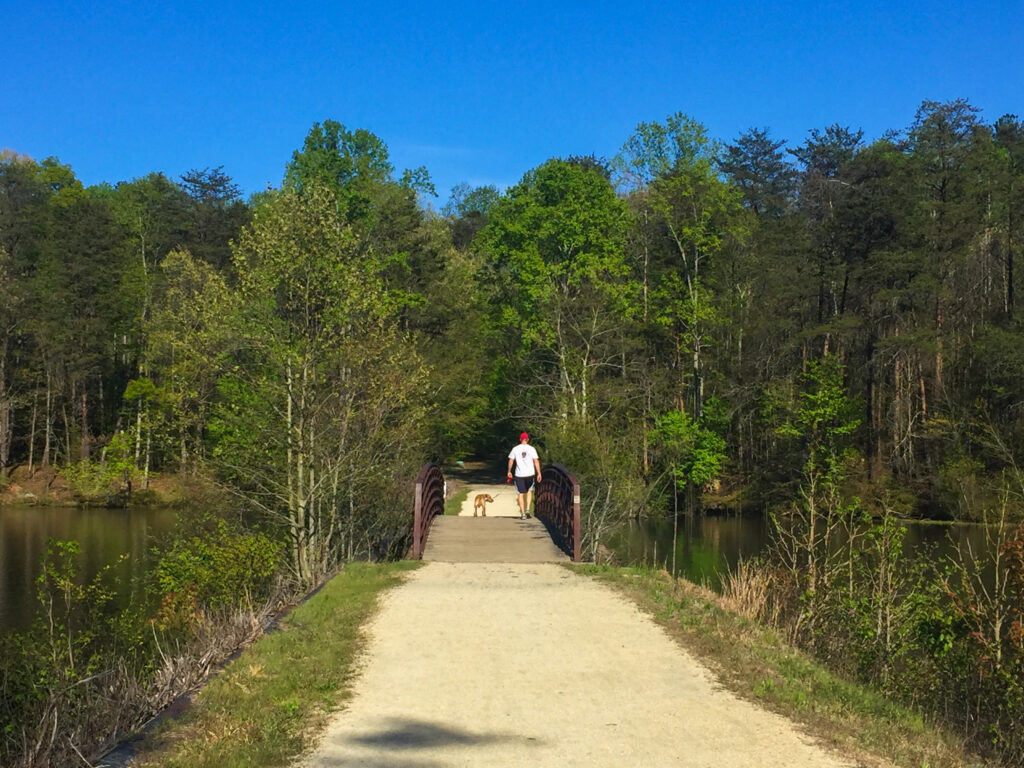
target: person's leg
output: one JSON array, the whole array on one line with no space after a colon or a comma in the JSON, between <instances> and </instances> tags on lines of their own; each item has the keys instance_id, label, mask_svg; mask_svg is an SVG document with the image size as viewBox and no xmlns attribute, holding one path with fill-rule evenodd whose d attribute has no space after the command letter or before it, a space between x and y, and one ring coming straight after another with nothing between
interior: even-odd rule
<instances>
[{"instance_id":1,"label":"person's leg","mask_svg":"<svg viewBox=\"0 0 1024 768\"><path fill-rule=\"evenodd\" d=\"M531 487L530 478L516 477L515 481L517 493L517 501L520 511L520 515L521 519L525 519L527 514L528 506L528 495Z\"/></svg>"},{"instance_id":2,"label":"person's leg","mask_svg":"<svg viewBox=\"0 0 1024 768\"><path fill-rule=\"evenodd\" d=\"M524 514L528 516L531 514L532 506L533 489L532 487L526 492L525 497Z\"/></svg>"}]
</instances>

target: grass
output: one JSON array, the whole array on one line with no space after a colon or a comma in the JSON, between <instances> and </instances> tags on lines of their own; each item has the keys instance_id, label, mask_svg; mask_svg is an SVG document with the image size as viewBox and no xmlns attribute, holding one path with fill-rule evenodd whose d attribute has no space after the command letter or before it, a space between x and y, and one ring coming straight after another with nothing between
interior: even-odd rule
<instances>
[{"instance_id":1,"label":"grass","mask_svg":"<svg viewBox=\"0 0 1024 768\"><path fill-rule=\"evenodd\" d=\"M469 497L469 487L464 487L445 501L444 515L458 515L464 502Z\"/></svg>"},{"instance_id":2,"label":"grass","mask_svg":"<svg viewBox=\"0 0 1024 768\"><path fill-rule=\"evenodd\" d=\"M717 594L684 580L674 580L664 571L591 565L569 566L625 593L660 623L678 643L715 671L721 683L736 694L754 701L804 726L809 733L840 754L865 766L895 765L904 768L976 768L990 764L964 751L961 739L927 723L918 712L896 704L880 694L837 677L800 652L785 644L774 632L721 607Z\"/></svg>"},{"instance_id":3,"label":"grass","mask_svg":"<svg viewBox=\"0 0 1024 768\"><path fill-rule=\"evenodd\" d=\"M175 768L240 768L244 766L285 766L312 744L325 725L328 713L339 708L350 694L354 661L363 644L361 627L374 610L382 591L401 583L404 573L419 563L401 562L385 564L350 564L311 599L296 608L282 622L279 630L263 637L203 688L188 713L145 739L133 765Z\"/></svg>"}]
</instances>

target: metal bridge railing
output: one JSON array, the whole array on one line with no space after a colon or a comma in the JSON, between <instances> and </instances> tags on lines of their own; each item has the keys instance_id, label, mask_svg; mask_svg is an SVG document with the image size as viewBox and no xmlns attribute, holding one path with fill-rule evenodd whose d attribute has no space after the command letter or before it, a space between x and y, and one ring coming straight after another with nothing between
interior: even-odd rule
<instances>
[{"instance_id":1,"label":"metal bridge railing","mask_svg":"<svg viewBox=\"0 0 1024 768\"><path fill-rule=\"evenodd\" d=\"M434 463L427 463L422 468L415 482L415 491L413 532L413 541L410 557L417 560L422 558L429 530L435 516L444 514L444 496L445 480L440 467Z\"/></svg>"},{"instance_id":2,"label":"metal bridge railing","mask_svg":"<svg viewBox=\"0 0 1024 768\"><path fill-rule=\"evenodd\" d=\"M581 558L580 529L580 487L574 476L563 465L551 464L542 468L543 482L537 485L535 508L536 517L545 523L551 531L556 544L571 557L574 562L579 562Z\"/></svg>"}]
</instances>

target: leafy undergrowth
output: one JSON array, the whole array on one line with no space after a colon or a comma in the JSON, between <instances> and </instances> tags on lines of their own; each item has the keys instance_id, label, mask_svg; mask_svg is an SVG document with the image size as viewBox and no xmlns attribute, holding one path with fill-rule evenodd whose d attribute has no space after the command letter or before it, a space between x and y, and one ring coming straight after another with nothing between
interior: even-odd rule
<instances>
[{"instance_id":1,"label":"leafy undergrowth","mask_svg":"<svg viewBox=\"0 0 1024 768\"><path fill-rule=\"evenodd\" d=\"M810 734L841 755L864 766L896 765L905 768L976 768L993 765L965 752L958 738L926 723L921 715L859 685L840 679L785 643L774 632L722 608L716 593L684 580L673 580L665 571L586 565L572 568L619 589L655 618L683 647L711 667L724 687L802 725Z\"/></svg>"},{"instance_id":2,"label":"leafy undergrowth","mask_svg":"<svg viewBox=\"0 0 1024 768\"><path fill-rule=\"evenodd\" d=\"M419 563L400 562L384 564L351 564L305 603L299 606L282 621L280 628L249 648L202 689L188 713L158 730L141 744L140 755L132 765L190 768L230 768L246 766L285 766L312 743L325 724L328 714L342 705L350 693L353 664L364 640L360 629L376 607L381 592L400 583L405 573Z\"/></svg>"}]
</instances>

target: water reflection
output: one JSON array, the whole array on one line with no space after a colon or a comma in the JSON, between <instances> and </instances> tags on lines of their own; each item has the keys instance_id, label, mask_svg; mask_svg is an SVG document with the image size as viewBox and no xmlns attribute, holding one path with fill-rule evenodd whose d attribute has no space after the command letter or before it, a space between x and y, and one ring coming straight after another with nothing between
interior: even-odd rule
<instances>
[{"instance_id":1,"label":"water reflection","mask_svg":"<svg viewBox=\"0 0 1024 768\"><path fill-rule=\"evenodd\" d=\"M767 546L769 529L767 521L760 517L720 516L679 516L678 537L674 543L675 573L716 590L720 589L723 575L734 569L739 562L762 554ZM670 516L631 522L610 539L609 546L623 563L633 565L653 565L672 571L673 545L673 521ZM958 546L966 550L968 546L979 557L990 547L984 526L973 524L948 524L907 522L903 548L907 555L918 555L937 561L953 557Z\"/></svg>"},{"instance_id":2,"label":"water reflection","mask_svg":"<svg viewBox=\"0 0 1024 768\"><path fill-rule=\"evenodd\" d=\"M124 554L126 558L112 570L111 579L121 603L127 603L134 588L138 590L148 569L153 538L170 530L176 513L166 509L127 510L85 509L39 506L25 507L0 506L0 634L24 628L31 623L38 605L35 596L35 581L40 572L48 538L78 541L81 545L78 561L80 571L88 580Z\"/></svg>"},{"instance_id":3,"label":"water reflection","mask_svg":"<svg viewBox=\"0 0 1024 768\"><path fill-rule=\"evenodd\" d=\"M718 589L721 583L722 574L735 567L741 559L749 559L761 553L766 545L768 530L764 519L733 516L680 516L678 523L678 537L675 543L676 573L692 581ZM670 516L633 522L611 539L610 547L624 563L653 565L672 571L673 549L673 522Z\"/></svg>"}]
</instances>

